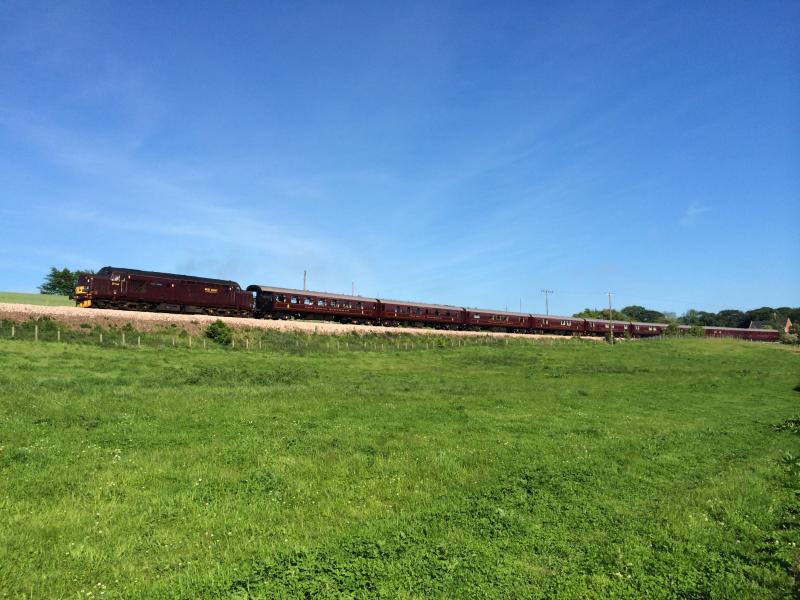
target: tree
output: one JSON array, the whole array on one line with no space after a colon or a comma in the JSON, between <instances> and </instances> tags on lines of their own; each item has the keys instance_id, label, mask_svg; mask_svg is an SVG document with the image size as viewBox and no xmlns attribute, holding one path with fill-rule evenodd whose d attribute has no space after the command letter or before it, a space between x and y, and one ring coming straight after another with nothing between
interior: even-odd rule
<instances>
[{"instance_id":1,"label":"tree","mask_svg":"<svg viewBox=\"0 0 800 600\"><path fill-rule=\"evenodd\" d=\"M633 321L652 323L663 322L666 320L664 314L654 310L646 309L645 307L637 305L631 305L623 308L621 312L628 316Z\"/></svg>"},{"instance_id":2,"label":"tree","mask_svg":"<svg viewBox=\"0 0 800 600\"><path fill-rule=\"evenodd\" d=\"M51 266L50 271L47 275L43 284L39 287L40 293L44 294L63 295L68 296L72 294L76 285L78 277L82 275L95 273L91 270L80 270L72 271L67 268L59 270Z\"/></svg>"},{"instance_id":3,"label":"tree","mask_svg":"<svg viewBox=\"0 0 800 600\"><path fill-rule=\"evenodd\" d=\"M749 324L749 320L746 315L742 311L734 309L729 309L725 310L722 310L717 313L715 321L713 324L717 326L728 327L733 327L737 328L742 327L747 327Z\"/></svg>"}]
</instances>

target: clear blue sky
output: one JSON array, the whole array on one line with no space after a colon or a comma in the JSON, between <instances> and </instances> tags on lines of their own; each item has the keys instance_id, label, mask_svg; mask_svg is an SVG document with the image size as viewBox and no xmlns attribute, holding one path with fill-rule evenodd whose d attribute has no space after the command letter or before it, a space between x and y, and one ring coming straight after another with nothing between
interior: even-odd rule
<instances>
[{"instance_id":1,"label":"clear blue sky","mask_svg":"<svg viewBox=\"0 0 800 600\"><path fill-rule=\"evenodd\" d=\"M551 312L564 313L606 304L605 290L615 290L615 305L640 304L660 310L743 308L800 304L800 2L462 2L250 2L22 2L0 3L0 289L33 292L50 266L77 268L110 265L234 278L241 282L300 287L307 268L311 288L349 293L352 280L359 294L508 309L543 310L542 286L552 289Z\"/></svg>"}]
</instances>

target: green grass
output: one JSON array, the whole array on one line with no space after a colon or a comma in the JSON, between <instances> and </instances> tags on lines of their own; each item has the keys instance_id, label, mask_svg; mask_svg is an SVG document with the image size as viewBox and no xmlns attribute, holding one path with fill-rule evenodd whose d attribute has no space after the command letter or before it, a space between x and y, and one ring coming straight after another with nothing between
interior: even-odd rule
<instances>
[{"instance_id":1,"label":"green grass","mask_svg":"<svg viewBox=\"0 0 800 600\"><path fill-rule=\"evenodd\" d=\"M0 334L0 592L9 597L220 598L273 597L792 598L800 543L800 385L800 355L782 347L718 340L661 340L607 345L582 342L501 344L408 351L332 351L327 337L306 348L295 335L262 351L143 347L11 340Z\"/></svg>"},{"instance_id":2,"label":"green grass","mask_svg":"<svg viewBox=\"0 0 800 600\"><path fill-rule=\"evenodd\" d=\"M11 303L28 304L48 306L75 306L75 303L66 296L53 295L47 294L7 292L0 292L0 303Z\"/></svg>"}]
</instances>

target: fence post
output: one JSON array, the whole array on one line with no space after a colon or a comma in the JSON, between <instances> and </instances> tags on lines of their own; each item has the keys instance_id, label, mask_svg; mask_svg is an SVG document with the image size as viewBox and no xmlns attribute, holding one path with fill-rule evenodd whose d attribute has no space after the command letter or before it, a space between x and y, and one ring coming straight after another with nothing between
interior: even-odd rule
<instances>
[{"instance_id":1,"label":"fence post","mask_svg":"<svg viewBox=\"0 0 800 600\"><path fill-rule=\"evenodd\" d=\"M188 340L188 345L190 349L192 346L192 339L191 335L189 335Z\"/></svg>"},{"instance_id":2,"label":"fence post","mask_svg":"<svg viewBox=\"0 0 800 600\"><path fill-rule=\"evenodd\" d=\"M137 346L140 347L141 347L141 337L139 336L137 336Z\"/></svg>"},{"instance_id":3,"label":"fence post","mask_svg":"<svg viewBox=\"0 0 800 600\"><path fill-rule=\"evenodd\" d=\"M246 346L246 349L249 350L249 338L246 338L245 342Z\"/></svg>"},{"instance_id":4,"label":"fence post","mask_svg":"<svg viewBox=\"0 0 800 600\"><path fill-rule=\"evenodd\" d=\"M259 336L258 343L258 347L260 351L262 348L262 342L260 337Z\"/></svg>"},{"instance_id":5,"label":"fence post","mask_svg":"<svg viewBox=\"0 0 800 600\"><path fill-rule=\"evenodd\" d=\"M176 343L175 341L175 337L173 335L172 339L172 343L173 347L174 347Z\"/></svg>"},{"instance_id":6,"label":"fence post","mask_svg":"<svg viewBox=\"0 0 800 600\"><path fill-rule=\"evenodd\" d=\"M11 337L14 338L15 336L15 327L13 324L11 327Z\"/></svg>"},{"instance_id":7,"label":"fence post","mask_svg":"<svg viewBox=\"0 0 800 600\"><path fill-rule=\"evenodd\" d=\"M34 333L35 341L38 342L38 324L35 324L34 329Z\"/></svg>"},{"instance_id":8,"label":"fence post","mask_svg":"<svg viewBox=\"0 0 800 600\"><path fill-rule=\"evenodd\" d=\"M126 333L122 332L122 338L121 343L122 341L122 346L124 346L126 345L125 334Z\"/></svg>"},{"instance_id":9,"label":"fence post","mask_svg":"<svg viewBox=\"0 0 800 600\"><path fill-rule=\"evenodd\" d=\"M203 338L203 348L205 351L206 347L206 340L207 339Z\"/></svg>"},{"instance_id":10,"label":"fence post","mask_svg":"<svg viewBox=\"0 0 800 600\"><path fill-rule=\"evenodd\" d=\"M60 330L61 329L57 330L57 341L60 342L61 340L61 335Z\"/></svg>"},{"instance_id":11,"label":"fence post","mask_svg":"<svg viewBox=\"0 0 800 600\"><path fill-rule=\"evenodd\" d=\"M232 338L232 342L231 343L232 349L235 349L235 340L236 339Z\"/></svg>"},{"instance_id":12,"label":"fence post","mask_svg":"<svg viewBox=\"0 0 800 600\"><path fill-rule=\"evenodd\" d=\"M102 345L103 341L103 335L101 332L99 335L99 341Z\"/></svg>"}]
</instances>

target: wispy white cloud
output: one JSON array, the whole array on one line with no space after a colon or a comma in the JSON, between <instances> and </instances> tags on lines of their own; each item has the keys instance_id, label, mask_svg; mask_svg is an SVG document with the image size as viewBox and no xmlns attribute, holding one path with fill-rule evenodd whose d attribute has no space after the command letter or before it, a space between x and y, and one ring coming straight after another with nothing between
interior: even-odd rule
<instances>
[{"instance_id":1,"label":"wispy white cloud","mask_svg":"<svg viewBox=\"0 0 800 600\"><path fill-rule=\"evenodd\" d=\"M686 209L680 221L680 224L685 227L690 227L695 225L698 220L699 216L711 210L711 207L701 205L696 202L692 202Z\"/></svg>"}]
</instances>

